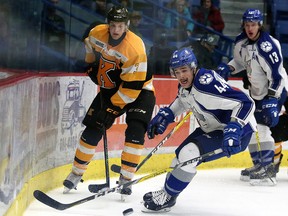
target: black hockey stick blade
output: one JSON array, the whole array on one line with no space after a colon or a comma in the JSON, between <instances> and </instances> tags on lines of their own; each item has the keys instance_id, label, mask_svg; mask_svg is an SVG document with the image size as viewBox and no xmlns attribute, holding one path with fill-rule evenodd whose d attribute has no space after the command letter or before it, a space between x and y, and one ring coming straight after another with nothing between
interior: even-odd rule
<instances>
[{"instance_id":1,"label":"black hockey stick blade","mask_svg":"<svg viewBox=\"0 0 288 216\"><path fill-rule=\"evenodd\" d=\"M64 210L70 208L74 206L88 201L91 200L95 199L96 194L77 201L70 203L67 204L61 203L50 197L46 194L43 192L39 190L35 190L33 194L36 199L46 205L58 210Z\"/></svg>"},{"instance_id":2,"label":"black hockey stick blade","mask_svg":"<svg viewBox=\"0 0 288 216\"><path fill-rule=\"evenodd\" d=\"M112 164L111 167L111 171L115 172L116 173L120 173L121 170L121 166L114 164Z\"/></svg>"},{"instance_id":3,"label":"black hockey stick blade","mask_svg":"<svg viewBox=\"0 0 288 216\"><path fill-rule=\"evenodd\" d=\"M88 190L92 193L96 193L106 188L110 188L110 184L106 183L102 184L91 184L88 186Z\"/></svg>"},{"instance_id":4,"label":"black hockey stick blade","mask_svg":"<svg viewBox=\"0 0 288 216\"><path fill-rule=\"evenodd\" d=\"M90 184L88 187L89 191L92 193L96 193L100 191L105 188L109 188L109 185L107 184L101 184L103 185L95 184ZM120 173L121 169L121 167L115 164L112 164L111 166L111 170L116 173Z\"/></svg>"}]
</instances>

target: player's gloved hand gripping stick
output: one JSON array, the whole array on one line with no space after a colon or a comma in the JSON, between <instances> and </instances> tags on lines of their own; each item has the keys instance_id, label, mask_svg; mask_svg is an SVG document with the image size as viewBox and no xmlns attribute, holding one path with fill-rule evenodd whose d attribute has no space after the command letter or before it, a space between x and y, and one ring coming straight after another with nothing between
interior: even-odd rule
<instances>
[{"instance_id":1,"label":"player's gloved hand gripping stick","mask_svg":"<svg viewBox=\"0 0 288 216\"><path fill-rule=\"evenodd\" d=\"M108 152L107 134L106 130L110 128L113 124L116 118L121 115L125 111L119 108L120 107L113 106L111 102L104 99L101 91L100 90L101 105L101 109L98 114L97 117L96 123L98 128L102 130L103 130L103 137L104 151L105 169L106 179L106 183L102 184L92 184L88 186L89 191L95 193L99 191L100 190L105 190L110 187L110 181L109 164L108 159L109 161Z\"/></svg>"},{"instance_id":2,"label":"player's gloved hand gripping stick","mask_svg":"<svg viewBox=\"0 0 288 216\"><path fill-rule=\"evenodd\" d=\"M183 125L185 121L189 119L189 118L192 113L193 112L188 112L185 117L179 122L178 123L163 139L157 145L141 162L141 163L137 165L136 171L140 169L146 162L149 158L150 159L153 154L158 151L158 150L173 134ZM119 165L113 164L111 167L111 169L113 172L120 173L121 167ZM153 117L156 118L156 117L157 116Z\"/></svg>"}]
</instances>

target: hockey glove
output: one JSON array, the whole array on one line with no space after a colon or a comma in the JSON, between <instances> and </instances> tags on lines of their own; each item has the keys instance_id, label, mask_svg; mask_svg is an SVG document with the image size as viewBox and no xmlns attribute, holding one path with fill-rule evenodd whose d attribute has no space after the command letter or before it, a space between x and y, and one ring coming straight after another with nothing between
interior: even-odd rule
<instances>
[{"instance_id":1,"label":"hockey glove","mask_svg":"<svg viewBox=\"0 0 288 216\"><path fill-rule=\"evenodd\" d=\"M278 102L279 101L275 98L271 97L267 99L264 99L262 102L262 111L263 123L269 127L273 127L276 126L279 120Z\"/></svg>"},{"instance_id":2,"label":"hockey glove","mask_svg":"<svg viewBox=\"0 0 288 216\"><path fill-rule=\"evenodd\" d=\"M249 80L247 75L246 74L242 77L243 85L244 90L245 89L249 89L251 85L251 84Z\"/></svg>"},{"instance_id":3,"label":"hockey glove","mask_svg":"<svg viewBox=\"0 0 288 216\"><path fill-rule=\"evenodd\" d=\"M221 76L227 81L228 81L228 77L229 77L231 72L232 72L231 68L226 64L224 63L220 63L218 67L217 68L216 72Z\"/></svg>"},{"instance_id":4,"label":"hockey glove","mask_svg":"<svg viewBox=\"0 0 288 216\"><path fill-rule=\"evenodd\" d=\"M118 107L111 104L110 106L105 105L101 105L104 107L98 112L96 119L96 124L97 128L101 128L105 127L105 129L109 129L113 124L115 120L117 117L124 113L124 111Z\"/></svg>"},{"instance_id":5,"label":"hockey glove","mask_svg":"<svg viewBox=\"0 0 288 216\"><path fill-rule=\"evenodd\" d=\"M96 85L99 85L97 78L99 64L97 64L96 62L94 63L87 64L86 69L86 73L90 78Z\"/></svg>"},{"instance_id":6,"label":"hockey glove","mask_svg":"<svg viewBox=\"0 0 288 216\"><path fill-rule=\"evenodd\" d=\"M154 135L163 134L166 129L168 125L168 124L173 122L175 117L172 111L169 107L163 107L165 108L160 108L159 112L157 114L150 122L148 126L147 133L149 139L152 139L156 136Z\"/></svg>"},{"instance_id":7,"label":"hockey glove","mask_svg":"<svg viewBox=\"0 0 288 216\"><path fill-rule=\"evenodd\" d=\"M240 140L243 130L242 132L242 128L240 124L236 122L229 122L226 126L223 131L223 147L222 145L223 151L227 157L229 157L234 154L239 153L241 150L241 145Z\"/></svg>"}]
</instances>

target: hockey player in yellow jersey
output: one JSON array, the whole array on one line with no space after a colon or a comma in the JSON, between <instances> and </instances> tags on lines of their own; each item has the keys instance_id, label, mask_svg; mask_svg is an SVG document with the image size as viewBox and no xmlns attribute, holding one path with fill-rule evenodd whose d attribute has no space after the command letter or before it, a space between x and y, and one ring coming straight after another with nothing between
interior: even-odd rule
<instances>
[{"instance_id":1,"label":"hockey player in yellow jersey","mask_svg":"<svg viewBox=\"0 0 288 216\"><path fill-rule=\"evenodd\" d=\"M141 38L129 30L129 16L126 8L117 6L113 6L107 13L107 24L98 25L91 30L88 37L85 40L86 55L85 60L88 66L87 73L93 82L100 87L100 91L95 98L90 107L83 121L83 123L86 127L81 136L79 144L76 151L71 173L68 176L63 182L65 194L76 187L85 171L95 152L95 148L105 132L113 125L115 119L126 112L126 121L127 127L125 133L125 139L124 148L121 155L121 168L119 185L130 181L133 177L139 162L144 143L144 137L147 126L151 118L155 103L154 88L152 82L152 74L147 72L147 58L144 44ZM132 192L131 188L123 188L119 193L130 195Z\"/></svg>"}]
</instances>

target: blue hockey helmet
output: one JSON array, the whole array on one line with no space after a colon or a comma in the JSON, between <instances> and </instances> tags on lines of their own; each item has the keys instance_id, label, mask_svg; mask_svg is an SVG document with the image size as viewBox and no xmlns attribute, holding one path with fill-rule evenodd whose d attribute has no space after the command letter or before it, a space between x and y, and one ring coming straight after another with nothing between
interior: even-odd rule
<instances>
[{"instance_id":1,"label":"blue hockey helmet","mask_svg":"<svg viewBox=\"0 0 288 216\"><path fill-rule=\"evenodd\" d=\"M242 17L242 27L245 21L246 22L258 22L262 27L263 23L263 16L261 12L259 11L261 10L255 9L247 9L244 13Z\"/></svg>"},{"instance_id":2,"label":"blue hockey helmet","mask_svg":"<svg viewBox=\"0 0 288 216\"><path fill-rule=\"evenodd\" d=\"M196 68L198 63L197 64L197 60L191 48L187 47L185 47L178 50L174 51L170 60L170 71L171 75L175 76L174 69L181 67L186 65L191 67L192 68Z\"/></svg>"}]
</instances>

